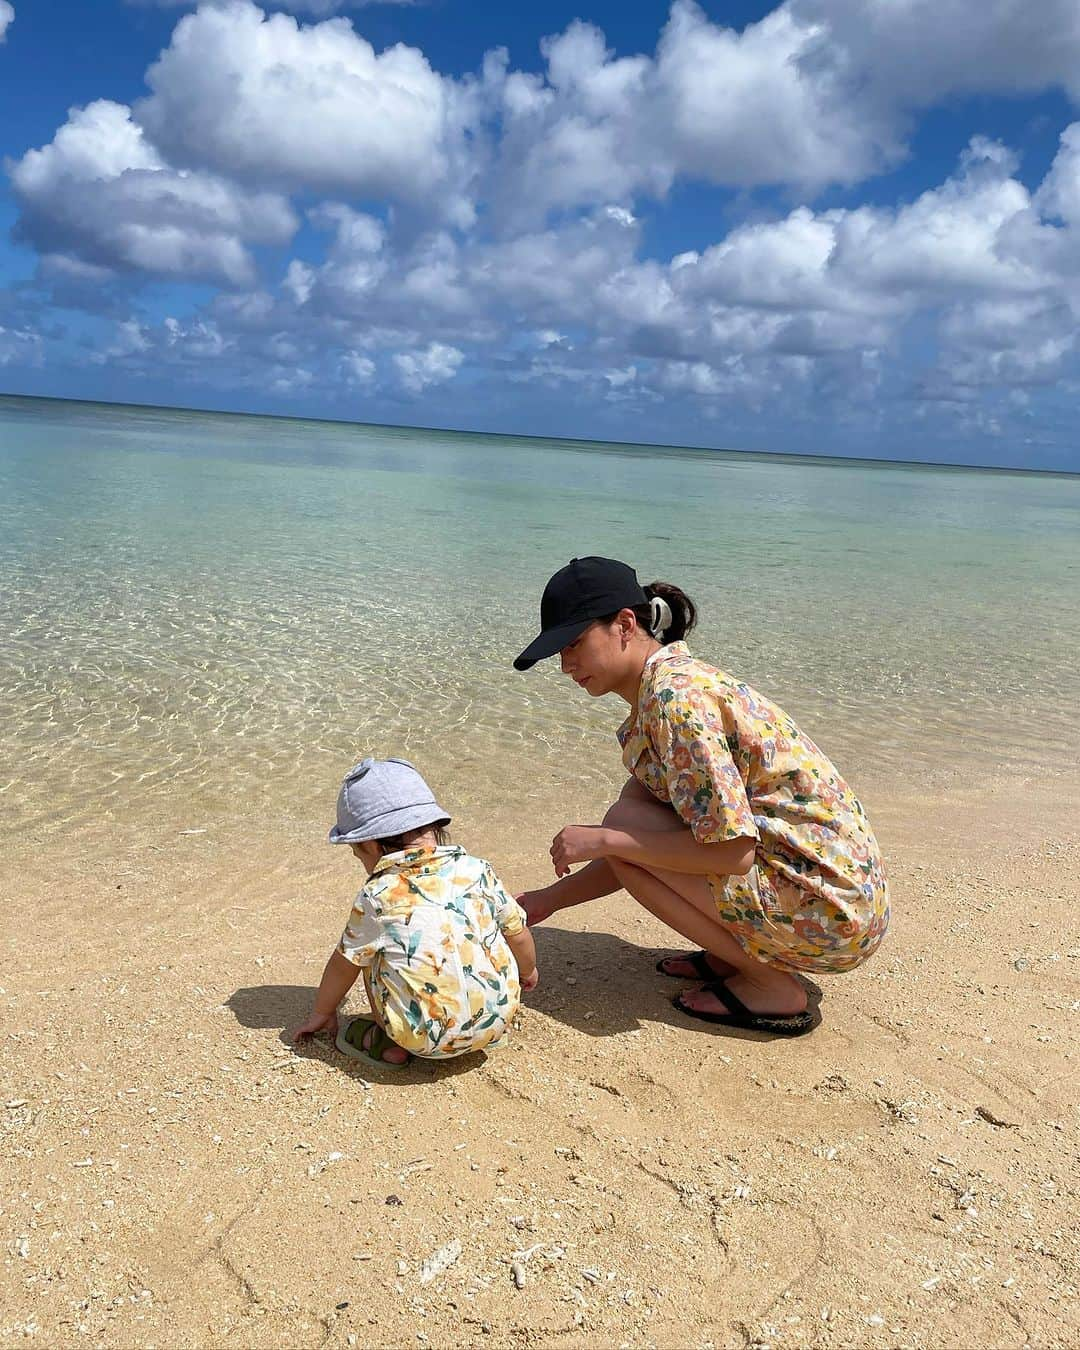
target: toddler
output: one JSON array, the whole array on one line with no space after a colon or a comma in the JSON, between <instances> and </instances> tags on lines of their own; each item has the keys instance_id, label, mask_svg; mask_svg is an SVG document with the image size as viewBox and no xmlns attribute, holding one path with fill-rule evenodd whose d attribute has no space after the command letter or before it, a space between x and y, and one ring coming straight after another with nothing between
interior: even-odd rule
<instances>
[{"instance_id":1,"label":"toddler","mask_svg":"<svg viewBox=\"0 0 1080 1350\"><path fill-rule=\"evenodd\" d=\"M418 771L405 759L366 759L348 773L337 799L337 822L328 835L331 843L348 845L370 874L355 903L338 947L327 962L310 1016L292 1035L296 1042L326 1029L344 1054L389 1065L402 1066L410 1057L447 1058L495 1046L502 1039L519 1004L521 990L532 990L538 981L534 944L523 911L498 880L490 864L449 843L444 829L451 821ZM372 1015L338 1021L337 1008L362 970Z\"/></svg>"}]
</instances>

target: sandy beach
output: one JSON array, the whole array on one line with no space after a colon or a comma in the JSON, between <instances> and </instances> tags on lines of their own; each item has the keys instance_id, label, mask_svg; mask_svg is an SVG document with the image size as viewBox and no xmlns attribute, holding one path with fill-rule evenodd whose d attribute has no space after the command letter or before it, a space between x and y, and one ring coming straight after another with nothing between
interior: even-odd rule
<instances>
[{"instance_id":1,"label":"sandy beach","mask_svg":"<svg viewBox=\"0 0 1080 1350\"><path fill-rule=\"evenodd\" d=\"M1080 848L1074 783L1012 779L998 791L939 783L918 799L863 792L892 870L895 917L890 941L862 971L821 981L823 1025L800 1042L727 1035L679 1017L668 1000L680 986L653 972L665 932L622 895L558 916L537 931L541 978L509 1046L485 1058L391 1072L349 1064L322 1042L294 1054L282 1032L301 1019L362 873L321 839L323 820L231 825L164 819L153 832L110 821L72 838L24 837L5 853L2 1078L3 1344L130 1346L430 1345L1070 1347L1078 1342L1076 1027ZM460 818L459 837L518 887L545 882L545 844L565 819L595 819L597 804L580 788L531 809L532 842L514 813Z\"/></svg>"}]
</instances>

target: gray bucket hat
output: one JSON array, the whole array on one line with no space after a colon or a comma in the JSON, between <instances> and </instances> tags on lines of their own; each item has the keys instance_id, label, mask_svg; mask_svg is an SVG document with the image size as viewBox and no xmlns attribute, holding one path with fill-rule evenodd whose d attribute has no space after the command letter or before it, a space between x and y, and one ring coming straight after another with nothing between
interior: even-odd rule
<instances>
[{"instance_id":1,"label":"gray bucket hat","mask_svg":"<svg viewBox=\"0 0 1080 1350\"><path fill-rule=\"evenodd\" d=\"M412 764L401 758L378 760L368 757L353 768L345 777L337 800L337 823L329 832L329 843L356 843L395 836L409 830L450 824L451 818L436 801L430 788Z\"/></svg>"}]
</instances>

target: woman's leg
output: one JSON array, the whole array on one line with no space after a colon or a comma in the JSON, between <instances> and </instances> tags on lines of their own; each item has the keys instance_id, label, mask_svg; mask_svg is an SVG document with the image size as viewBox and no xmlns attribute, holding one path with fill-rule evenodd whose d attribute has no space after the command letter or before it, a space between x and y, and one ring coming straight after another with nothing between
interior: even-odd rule
<instances>
[{"instance_id":1,"label":"woman's leg","mask_svg":"<svg viewBox=\"0 0 1080 1350\"><path fill-rule=\"evenodd\" d=\"M804 987L789 974L753 959L720 921L710 885L704 876L652 869L616 859L593 862L548 887L518 896L534 924L560 909L583 903L623 888L656 917L710 954L718 978L730 978L733 993L753 1011L783 1014L801 1012L807 1007ZM688 828L671 808L658 801L633 777L604 817L604 823L631 832L635 829L651 831ZM720 1013L727 1011L718 996L695 991L683 995L683 1002L697 1010ZM688 967L687 979L696 979L696 972Z\"/></svg>"},{"instance_id":2,"label":"woman's leg","mask_svg":"<svg viewBox=\"0 0 1080 1350\"><path fill-rule=\"evenodd\" d=\"M646 868L615 859L611 865L622 886L653 915L735 972L727 979L734 995L753 1011L783 1015L801 1012L806 1009L806 992L792 975L752 958L718 918L712 892L705 877ZM720 1013L728 1011L720 996L696 989L680 996L686 1005L698 1011Z\"/></svg>"},{"instance_id":3,"label":"woman's leg","mask_svg":"<svg viewBox=\"0 0 1080 1350\"><path fill-rule=\"evenodd\" d=\"M733 994L755 1012L801 1013L806 1007L805 989L792 975L752 958L719 919L712 889L706 877L610 860L613 872L623 886L643 906L689 940L698 944L711 956L719 978L729 978ZM611 808L605 822L628 832L666 828L665 820L677 828L687 828L670 809L652 799L647 801L624 797ZM719 1013L727 1011L717 995L696 991L681 996L687 1006L702 1011ZM698 978L689 967L688 979Z\"/></svg>"}]
</instances>

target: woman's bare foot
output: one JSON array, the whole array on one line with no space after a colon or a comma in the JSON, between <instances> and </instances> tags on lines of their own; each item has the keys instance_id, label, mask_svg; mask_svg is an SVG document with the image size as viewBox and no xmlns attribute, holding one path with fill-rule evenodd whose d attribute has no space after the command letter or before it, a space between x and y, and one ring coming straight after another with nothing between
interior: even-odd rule
<instances>
[{"instance_id":1,"label":"woman's bare foot","mask_svg":"<svg viewBox=\"0 0 1080 1350\"><path fill-rule=\"evenodd\" d=\"M688 956L675 955L661 960L657 968L665 975L684 980L701 980L703 976L699 965ZM702 953L712 974L710 978L726 978L735 973L736 967L708 953Z\"/></svg>"},{"instance_id":2,"label":"woman's bare foot","mask_svg":"<svg viewBox=\"0 0 1080 1350\"><path fill-rule=\"evenodd\" d=\"M765 978L751 978L744 974L736 974L726 981L733 994L753 1012L783 1016L805 1012L807 1005L806 989L797 980L783 972L763 966L762 970L768 973ZM699 989L680 994L679 1000L686 1008L705 1013L722 1014L731 1011L723 1004L723 995Z\"/></svg>"}]
</instances>

